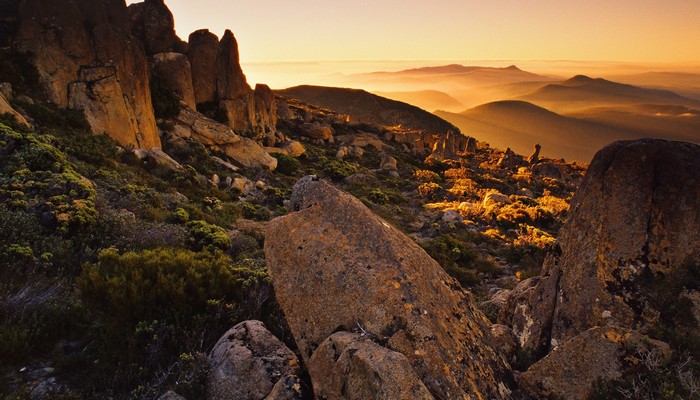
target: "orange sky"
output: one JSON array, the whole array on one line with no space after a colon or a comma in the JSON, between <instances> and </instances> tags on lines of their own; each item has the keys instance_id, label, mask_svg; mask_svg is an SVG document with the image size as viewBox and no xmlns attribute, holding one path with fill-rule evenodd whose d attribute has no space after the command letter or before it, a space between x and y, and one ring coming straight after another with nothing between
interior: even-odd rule
<instances>
[{"instance_id":1,"label":"orange sky","mask_svg":"<svg viewBox=\"0 0 700 400\"><path fill-rule=\"evenodd\" d=\"M232 29L239 42L242 62L318 60L560 60L598 60L644 62L700 62L700 0L594 0L590 1L570 0L301 0L232 1L211 0L165 0L175 16L177 33L184 39L195 29L207 27L219 36L227 28Z\"/></svg>"}]
</instances>

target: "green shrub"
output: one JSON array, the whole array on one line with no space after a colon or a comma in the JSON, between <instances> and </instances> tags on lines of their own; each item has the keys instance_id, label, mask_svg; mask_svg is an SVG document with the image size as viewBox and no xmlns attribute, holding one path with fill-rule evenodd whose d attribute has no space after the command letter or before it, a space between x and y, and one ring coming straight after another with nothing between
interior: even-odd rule
<instances>
[{"instance_id":1,"label":"green shrub","mask_svg":"<svg viewBox=\"0 0 700 400\"><path fill-rule=\"evenodd\" d=\"M358 170L357 166L351 163L343 161L332 160L325 162L322 166L323 171L327 174L327 176L334 180L340 180L357 172Z\"/></svg>"},{"instance_id":2,"label":"green shrub","mask_svg":"<svg viewBox=\"0 0 700 400\"><path fill-rule=\"evenodd\" d=\"M417 191L420 195L428 199L433 200L437 200L442 189L440 185L436 183L432 182L427 183L423 183L418 186Z\"/></svg>"},{"instance_id":3,"label":"green shrub","mask_svg":"<svg viewBox=\"0 0 700 400\"><path fill-rule=\"evenodd\" d=\"M280 188L274 187L268 187L264 189L263 193L265 196L265 204L273 206L283 205L284 200L289 197L286 190Z\"/></svg>"},{"instance_id":4,"label":"green shrub","mask_svg":"<svg viewBox=\"0 0 700 400\"><path fill-rule=\"evenodd\" d=\"M278 164L276 170L278 172L288 176L293 176L297 174L301 167L301 163L295 158L289 155L279 153L270 154L278 160Z\"/></svg>"},{"instance_id":5,"label":"green shrub","mask_svg":"<svg viewBox=\"0 0 700 400\"><path fill-rule=\"evenodd\" d=\"M210 224L202 220L194 220L186 224L188 238L187 236L186 242L189 247L194 250L199 251L203 249L215 249L226 250L231 247L231 240L225 230L218 226Z\"/></svg>"},{"instance_id":6,"label":"green shrub","mask_svg":"<svg viewBox=\"0 0 700 400\"><path fill-rule=\"evenodd\" d=\"M455 278L464 286L472 286L480 282L477 271L475 269L475 264L478 260L478 255L474 249L466 243L458 240L450 234L444 234L424 244L423 247L429 255L439 263L447 273Z\"/></svg>"},{"instance_id":7,"label":"green shrub","mask_svg":"<svg viewBox=\"0 0 700 400\"><path fill-rule=\"evenodd\" d=\"M64 154L51 144L51 137L29 133L19 133L0 123L0 156L3 160L0 170L0 200L5 201L16 209L30 209L38 215L42 215L45 226L56 229L64 235L71 235L95 223L98 215L95 205L96 192L90 181L78 174L74 165L69 162ZM45 216L51 216L50 220Z\"/></svg>"},{"instance_id":8,"label":"green shrub","mask_svg":"<svg viewBox=\"0 0 700 400\"><path fill-rule=\"evenodd\" d=\"M141 252L128 252L121 254L113 248L100 252L97 263L84 265L82 273L77 281L91 325L90 332L95 344L93 357L98 358L103 378L112 390L133 390L137 384L169 378L169 367L177 363L183 353L207 352L223 332L242 319L260 318L261 306L269 296L255 296L261 290L269 290L269 280L263 271L233 265L229 257L220 252L196 253L181 249L160 248ZM254 299L258 304L248 307Z\"/></svg>"},{"instance_id":9,"label":"green shrub","mask_svg":"<svg viewBox=\"0 0 700 400\"><path fill-rule=\"evenodd\" d=\"M368 195L370 201L376 204L380 204L385 205L390 203L390 197L380 189L374 189L369 193L369 197Z\"/></svg>"},{"instance_id":10,"label":"green shrub","mask_svg":"<svg viewBox=\"0 0 700 400\"><path fill-rule=\"evenodd\" d=\"M416 170L414 174L415 177L418 181L423 183L432 182L438 183L442 181L439 174L429 170Z\"/></svg>"},{"instance_id":11,"label":"green shrub","mask_svg":"<svg viewBox=\"0 0 700 400\"><path fill-rule=\"evenodd\" d=\"M270 220L271 216L270 211L266 207L255 204L249 203L241 203L241 211L244 217L244 218L259 221L265 221Z\"/></svg>"}]
</instances>

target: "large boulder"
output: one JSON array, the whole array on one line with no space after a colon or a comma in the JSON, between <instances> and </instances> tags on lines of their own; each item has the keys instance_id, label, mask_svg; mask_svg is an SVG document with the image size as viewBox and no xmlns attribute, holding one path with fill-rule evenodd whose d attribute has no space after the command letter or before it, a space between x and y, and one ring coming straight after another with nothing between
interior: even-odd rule
<instances>
[{"instance_id":1,"label":"large boulder","mask_svg":"<svg viewBox=\"0 0 700 400\"><path fill-rule=\"evenodd\" d=\"M659 297L659 288L672 287L686 275L691 262L696 262L700 252L700 146L688 143L646 139L637 141L615 142L596 154L581 186L572 200L570 217L558 236L562 254L557 258L551 258L551 264L557 264L561 271L557 300L552 323L552 339L561 343L594 326L615 325L644 332L655 324L663 310L657 305L668 301ZM680 296L680 293L667 293L662 296Z\"/></svg>"},{"instance_id":2,"label":"large boulder","mask_svg":"<svg viewBox=\"0 0 700 400\"><path fill-rule=\"evenodd\" d=\"M412 366L415 373L434 397L447 399L479 398L502 399L507 397L513 380L510 369L501 355L493 348L488 319L478 310L472 297L412 240L374 214L357 199L314 177L304 177L296 184L288 204L293 213L270 222L266 235L265 250L268 269L276 294L304 360L308 362L320 344L335 332L359 330L374 338L388 349L403 354Z\"/></svg>"},{"instance_id":3,"label":"large boulder","mask_svg":"<svg viewBox=\"0 0 700 400\"><path fill-rule=\"evenodd\" d=\"M289 400L297 398L301 399L301 388L298 376L300 369L298 360L294 353L268 331L261 321L245 321L236 325L222 336L212 349L209 359L211 369L207 379L207 399L212 400L242 399L251 400Z\"/></svg>"},{"instance_id":4,"label":"large boulder","mask_svg":"<svg viewBox=\"0 0 700 400\"><path fill-rule=\"evenodd\" d=\"M559 269L539 277L530 278L522 281L509 293L504 305L500 310L497 321L502 324L510 326L518 347L528 352L535 358L542 358L551 348L551 316L555 307L559 278Z\"/></svg>"},{"instance_id":5,"label":"large boulder","mask_svg":"<svg viewBox=\"0 0 700 400\"><path fill-rule=\"evenodd\" d=\"M255 141L249 138L241 137L239 142L227 146L223 149L226 155L232 158L244 167L251 168L259 167L274 170L277 168L278 161L267 152Z\"/></svg>"},{"instance_id":6,"label":"large boulder","mask_svg":"<svg viewBox=\"0 0 700 400\"><path fill-rule=\"evenodd\" d=\"M217 56L219 44L218 36L205 29L195 31L189 35L189 42L187 54L191 65L194 92L195 96L195 100L197 104L207 103L216 101L217 97Z\"/></svg>"},{"instance_id":7,"label":"large boulder","mask_svg":"<svg viewBox=\"0 0 700 400\"><path fill-rule=\"evenodd\" d=\"M143 44L147 54L149 55L180 50L181 42L175 32L173 15L165 4L163 0L146 0L141 3L131 4L128 8L131 28L131 33L140 40Z\"/></svg>"},{"instance_id":8,"label":"large boulder","mask_svg":"<svg viewBox=\"0 0 700 400\"><path fill-rule=\"evenodd\" d=\"M369 338L358 333L338 332L326 339L314 353L309 361L308 368L312 381L316 398L325 399L369 400L374 399L417 400L433 400L434 398L415 373L409 361L403 354L393 351L374 342Z\"/></svg>"},{"instance_id":9,"label":"large boulder","mask_svg":"<svg viewBox=\"0 0 700 400\"><path fill-rule=\"evenodd\" d=\"M560 398L570 400L584 400L590 398L594 383L598 380L605 382L621 379L639 362L649 355L661 360L668 359L670 352L669 346L665 343L649 339L633 331L614 327L596 327L582 333L553 351L546 357L529 368L520 378L520 386L538 398Z\"/></svg>"},{"instance_id":10,"label":"large boulder","mask_svg":"<svg viewBox=\"0 0 700 400\"><path fill-rule=\"evenodd\" d=\"M169 52L167 53L160 53L153 56L153 61L154 69L168 84L173 91L184 103L188 107L194 111L196 108L196 102L194 92L191 68L189 60L185 55L179 53Z\"/></svg>"}]
</instances>

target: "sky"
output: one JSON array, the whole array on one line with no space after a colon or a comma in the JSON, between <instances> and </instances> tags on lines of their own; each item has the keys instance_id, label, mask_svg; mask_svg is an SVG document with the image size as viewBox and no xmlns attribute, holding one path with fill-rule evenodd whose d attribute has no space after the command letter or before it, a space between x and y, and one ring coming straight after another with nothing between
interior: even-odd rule
<instances>
[{"instance_id":1,"label":"sky","mask_svg":"<svg viewBox=\"0 0 700 400\"><path fill-rule=\"evenodd\" d=\"M230 28L238 39L242 62L318 61L349 60L593 60L643 62L700 62L700 0L383 0L233 0L165 0L175 17L177 34L186 40L190 32L205 27L220 36Z\"/></svg>"}]
</instances>

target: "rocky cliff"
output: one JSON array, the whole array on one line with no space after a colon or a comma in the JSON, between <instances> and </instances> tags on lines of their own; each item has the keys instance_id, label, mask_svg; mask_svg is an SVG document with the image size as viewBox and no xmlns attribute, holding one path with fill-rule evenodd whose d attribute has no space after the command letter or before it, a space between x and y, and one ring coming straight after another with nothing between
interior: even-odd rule
<instances>
[{"instance_id":1,"label":"rocky cliff","mask_svg":"<svg viewBox=\"0 0 700 400\"><path fill-rule=\"evenodd\" d=\"M190 35L190 43L183 42L175 33L173 15L162 0L149 0L128 6L121 0L96 1L82 0L10 0L6 6L16 22L3 27L11 32L11 43L15 51L25 57L36 70L40 89L45 100L59 107L83 110L93 132L107 134L125 148L144 148L161 147L161 136L156 124L153 101L162 101L162 90L171 91L181 102L180 106L215 117L229 127L230 142L241 142L237 135L248 136L247 147L257 153L265 152L259 144L272 146L286 139L276 131L277 115L275 98L268 86L259 85L251 89L240 66L238 46L233 33L227 30L221 40L207 31L198 31ZM268 156L245 156L242 165L273 167L274 161ZM165 86L153 100L151 89L154 73ZM237 151L231 158L238 162L243 153ZM265 161L261 164L248 162L256 158ZM177 117L176 113L165 118Z\"/></svg>"},{"instance_id":2,"label":"rocky cliff","mask_svg":"<svg viewBox=\"0 0 700 400\"><path fill-rule=\"evenodd\" d=\"M105 133L125 147L151 148L160 146L153 110L149 85L147 59L141 45L129 32L127 8L123 1L116 0L100 2L85 0L23 0L16 5L19 22L15 38L15 48L28 57L37 70L41 86L47 99L58 106L83 110L93 130L98 133Z\"/></svg>"}]
</instances>

